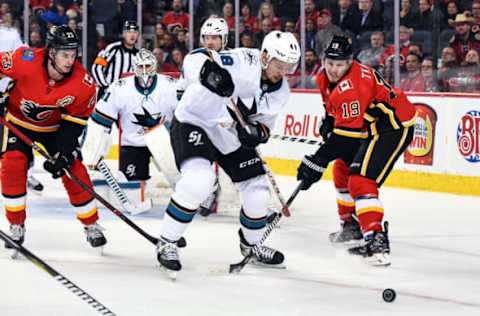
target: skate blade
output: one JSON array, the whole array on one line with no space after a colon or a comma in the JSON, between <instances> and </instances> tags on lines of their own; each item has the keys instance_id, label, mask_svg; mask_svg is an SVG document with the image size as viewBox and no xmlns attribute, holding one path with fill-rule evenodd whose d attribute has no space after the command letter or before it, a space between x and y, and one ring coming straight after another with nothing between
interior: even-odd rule
<instances>
[{"instance_id":1,"label":"skate blade","mask_svg":"<svg viewBox=\"0 0 480 316\"><path fill-rule=\"evenodd\" d=\"M258 261L254 259L252 259L247 264L263 268L281 269L286 269L286 265L283 263L274 265L272 264L266 264Z\"/></svg>"},{"instance_id":2,"label":"skate blade","mask_svg":"<svg viewBox=\"0 0 480 316\"><path fill-rule=\"evenodd\" d=\"M177 277L177 273L178 271L171 270L166 268L163 266L159 264L159 268L165 275L168 278L173 281L176 281Z\"/></svg>"},{"instance_id":3,"label":"skate blade","mask_svg":"<svg viewBox=\"0 0 480 316\"><path fill-rule=\"evenodd\" d=\"M18 250L14 250L10 256L11 259L14 260L20 259L20 255L21 255L19 251Z\"/></svg>"},{"instance_id":4,"label":"skate blade","mask_svg":"<svg viewBox=\"0 0 480 316\"><path fill-rule=\"evenodd\" d=\"M369 257L366 257L365 260L366 263L373 266L377 266L382 267L382 266L386 267L391 265L390 254L386 253L378 253L380 254L375 254Z\"/></svg>"}]
</instances>

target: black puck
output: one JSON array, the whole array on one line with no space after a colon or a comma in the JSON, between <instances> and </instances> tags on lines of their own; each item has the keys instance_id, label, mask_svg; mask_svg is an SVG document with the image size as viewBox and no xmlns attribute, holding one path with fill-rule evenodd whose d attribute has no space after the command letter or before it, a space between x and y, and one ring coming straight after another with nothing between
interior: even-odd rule
<instances>
[{"instance_id":1,"label":"black puck","mask_svg":"<svg viewBox=\"0 0 480 316\"><path fill-rule=\"evenodd\" d=\"M396 297L396 292L392 289L385 289L382 294L383 299L385 302L389 302L389 303L394 301Z\"/></svg>"}]
</instances>

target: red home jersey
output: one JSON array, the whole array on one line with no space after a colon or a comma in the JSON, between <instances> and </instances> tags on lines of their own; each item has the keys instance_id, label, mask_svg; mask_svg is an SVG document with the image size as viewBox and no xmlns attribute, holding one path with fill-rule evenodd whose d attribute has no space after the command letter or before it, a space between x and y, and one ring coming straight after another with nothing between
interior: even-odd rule
<instances>
[{"instance_id":1,"label":"red home jersey","mask_svg":"<svg viewBox=\"0 0 480 316\"><path fill-rule=\"evenodd\" d=\"M399 90L393 90L373 68L354 61L349 71L335 86L331 85L324 70L317 77L317 81L327 112L335 118L334 128L333 132L339 135L357 138L365 138L369 136L366 130L367 126L373 134L377 133L376 125L381 125L383 129L387 127L395 129L399 129L401 125L405 126L409 126L413 124L415 120L415 107L409 102L404 93Z\"/></svg>"},{"instance_id":2,"label":"red home jersey","mask_svg":"<svg viewBox=\"0 0 480 316\"><path fill-rule=\"evenodd\" d=\"M10 94L7 119L25 128L40 132L52 132L58 130L61 118L84 126L93 110L96 100L94 80L78 61L74 63L72 75L60 81L56 81L48 77L45 64L46 48L35 48L21 47L14 51L0 52L0 72L13 79L16 83L14 88Z\"/></svg>"}]
</instances>

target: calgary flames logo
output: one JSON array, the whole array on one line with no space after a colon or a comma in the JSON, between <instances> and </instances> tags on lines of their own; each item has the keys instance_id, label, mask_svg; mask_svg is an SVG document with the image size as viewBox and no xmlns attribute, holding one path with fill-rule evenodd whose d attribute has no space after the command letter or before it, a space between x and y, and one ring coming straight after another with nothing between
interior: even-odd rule
<instances>
[{"instance_id":1,"label":"calgary flames logo","mask_svg":"<svg viewBox=\"0 0 480 316\"><path fill-rule=\"evenodd\" d=\"M23 99L20 104L22 104L20 108L24 116L29 119L35 122L39 122L43 121L47 119L51 116L53 112L56 108L56 106L43 105L41 106L38 104L32 101Z\"/></svg>"}]
</instances>

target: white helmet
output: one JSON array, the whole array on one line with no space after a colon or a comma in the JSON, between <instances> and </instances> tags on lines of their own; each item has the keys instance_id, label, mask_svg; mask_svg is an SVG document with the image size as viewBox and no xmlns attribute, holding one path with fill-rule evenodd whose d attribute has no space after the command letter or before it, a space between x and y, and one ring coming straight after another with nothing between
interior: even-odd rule
<instances>
[{"instance_id":1,"label":"white helmet","mask_svg":"<svg viewBox=\"0 0 480 316\"><path fill-rule=\"evenodd\" d=\"M151 87L154 78L156 74L157 68L157 61L155 57L152 52L146 49L141 48L137 54L133 58L133 66L136 77L137 77L142 88L147 89ZM148 68L147 66L152 66Z\"/></svg>"},{"instance_id":2,"label":"white helmet","mask_svg":"<svg viewBox=\"0 0 480 316\"><path fill-rule=\"evenodd\" d=\"M272 31L265 36L262 45L261 52L266 52L266 62L264 65L262 64L263 69L267 69L268 65L274 58L278 60L292 65L289 72L290 74L294 72L297 66L301 54L299 45L296 39L292 33L288 32L283 32L274 30L276 31Z\"/></svg>"},{"instance_id":3,"label":"white helmet","mask_svg":"<svg viewBox=\"0 0 480 316\"><path fill-rule=\"evenodd\" d=\"M200 43L204 46L204 35L217 35L221 36L222 44L222 51L226 47L228 40L228 32L229 34L228 26L226 22L223 18L213 17L207 19L204 23L201 28L200 35Z\"/></svg>"}]
</instances>

